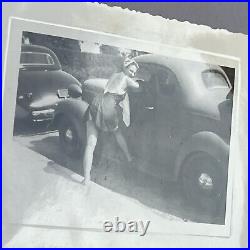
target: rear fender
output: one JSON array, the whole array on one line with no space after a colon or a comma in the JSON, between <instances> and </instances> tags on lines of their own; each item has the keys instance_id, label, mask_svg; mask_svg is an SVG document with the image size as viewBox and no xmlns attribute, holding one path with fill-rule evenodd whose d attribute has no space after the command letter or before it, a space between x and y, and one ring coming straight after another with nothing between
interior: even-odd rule
<instances>
[{"instance_id":1,"label":"rear fender","mask_svg":"<svg viewBox=\"0 0 250 250\"><path fill-rule=\"evenodd\" d=\"M78 99L71 98L64 100L63 100L58 103L56 107L54 116L53 123L54 126L58 127L59 124L61 119L65 116L70 117L75 120L79 122L79 124L86 122L87 119L86 114L89 104L82 100L83 99Z\"/></svg>"},{"instance_id":2,"label":"rear fender","mask_svg":"<svg viewBox=\"0 0 250 250\"><path fill-rule=\"evenodd\" d=\"M184 161L188 158L187 157L197 152L203 152L208 154L214 158L219 162L222 167L226 169L228 165L229 147L229 145L224 142L218 135L212 132L206 131L202 131L191 136L191 138L184 143L181 147L177 156L175 164L175 177L177 180L180 175Z\"/></svg>"}]
</instances>

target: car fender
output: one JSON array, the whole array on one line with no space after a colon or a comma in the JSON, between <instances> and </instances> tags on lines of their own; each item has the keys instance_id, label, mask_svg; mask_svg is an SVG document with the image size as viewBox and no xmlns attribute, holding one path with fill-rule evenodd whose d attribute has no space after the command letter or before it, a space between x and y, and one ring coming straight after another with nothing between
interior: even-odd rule
<instances>
[{"instance_id":1,"label":"car fender","mask_svg":"<svg viewBox=\"0 0 250 250\"><path fill-rule=\"evenodd\" d=\"M79 123L79 124L84 123L86 120L86 114L89 104L81 99L68 98L57 103L55 110L53 122L53 126L54 125L57 127L59 123L61 118L65 116L70 117L75 120L80 122Z\"/></svg>"},{"instance_id":2,"label":"car fender","mask_svg":"<svg viewBox=\"0 0 250 250\"><path fill-rule=\"evenodd\" d=\"M226 170L228 163L229 149L229 145L223 141L223 139L216 134L212 132L208 131L201 131L193 135L181 145L180 149L175 162L175 178L177 179L180 175L184 161L188 158L187 157L197 152L203 152L207 153L221 163L221 164Z\"/></svg>"}]
</instances>

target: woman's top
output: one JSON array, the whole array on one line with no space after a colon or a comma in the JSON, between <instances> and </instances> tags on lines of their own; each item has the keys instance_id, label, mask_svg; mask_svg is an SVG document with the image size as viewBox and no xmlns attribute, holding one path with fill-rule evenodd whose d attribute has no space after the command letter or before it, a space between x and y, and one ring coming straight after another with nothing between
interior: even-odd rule
<instances>
[{"instance_id":1,"label":"woman's top","mask_svg":"<svg viewBox=\"0 0 250 250\"><path fill-rule=\"evenodd\" d=\"M119 72L121 73L116 73L112 75L112 76L108 81L105 87L104 93L109 92L109 93L113 93L123 95L126 91L128 87L132 87L137 88L139 87L139 84L131 78L124 73L125 72Z\"/></svg>"},{"instance_id":2,"label":"woman's top","mask_svg":"<svg viewBox=\"0 0 250 250\"><path fill-rule=\"evenodd\" d=\"M123 111L123 120L126 126L130 126L130 117L129 98L127 92L127 87L138 88L139 84L134 80L128 76L123 72L119 72L121 73L116 73L112 75L112 76L107 83L104 90L104 94L107 93L122 95L126 95L125 96L121 102L118 104L122 107Z\"/></svg>"}]
</instances>

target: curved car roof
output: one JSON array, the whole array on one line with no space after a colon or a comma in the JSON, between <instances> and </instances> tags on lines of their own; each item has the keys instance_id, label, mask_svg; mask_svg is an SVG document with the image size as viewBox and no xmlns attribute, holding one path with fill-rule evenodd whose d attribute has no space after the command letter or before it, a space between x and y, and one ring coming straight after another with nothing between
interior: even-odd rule
<instances>
[{"instance_id":1,"label":"curved car roof","mask_svg":"<svg viewBox=\"0 0 250 250\"><path fill-rule=\"evenodd\" d=\"M217 65L209 64L204 60L204 62L200 61L194 61L185 59L169 57L159 55L149 54L145 54L147 55L143 55L135 57L134 60L139 64L141 63L156 64L167 67L175 73L177 77L180 81L180 83L185 83L182 87L190 88L195 81L193 78L195 78L197 74L207 70L214 70L219 72L223 75L227 82L231 90L232 86L228 77L224 71L221 67ZM199 60L202 60L202 57L200 56Z\"/></svg>"},{"instance_id":2,"label":"curved car roof","mask_svg":"<svg viewBox=\"0 0 250 250\"><path fill-rule=\"evenodd\" d=\"M134 58L137 63L149 63L156 64L168 67L170 69L174 72L180 74L189 74L190 72L186 70L187 71L180 71L183 69L190 69L202 72L204 70L211 69L219 71L221 73L228 79L225 73L221 67L217 65L212 65L205 62L194 61L183 59L176 58L157 55L149 54L146 55L144 55L138 56Z\"/></svg>"},{"instance_id":3,"label":"curved car roof","mask_svg":"<svg viewBox=\"0 0 250 250\"><path fill-rule=\"evenodd\" d=\"M47 67L54 69L61 69L61 65L55 53L50 49L44 46L36 45L26 44L22 44L21 48L21 52L33 52L42 53L46 53L52 56L52 57L54 61L55 65L48 65Z\"/></svg>"},{"instance_id":4,"label":"curved car roof","mask_svg":"<svg viewBox=\"0 0 250 250\"><path fill-rule=\"evenodd\" d=\"M48 48L43 46L38 45L22 44L22 52L38 52L45 53L45 52L49 53L52 51Z\"/></svg>"}]
</instances>

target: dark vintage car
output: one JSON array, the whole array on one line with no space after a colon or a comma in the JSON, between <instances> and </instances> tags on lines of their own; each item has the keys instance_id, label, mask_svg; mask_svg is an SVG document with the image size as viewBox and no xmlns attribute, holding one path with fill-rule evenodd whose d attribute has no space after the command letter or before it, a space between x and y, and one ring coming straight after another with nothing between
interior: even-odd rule
<instances>
[{"instance_id":1,"label":"dark vintage car","mask_svg":"<svg viewBox=\"0 0 250 250\"><path fill-rule=\"evenodd\" d=\"M225 204L231 123L232 98L230 94L232 89L231 83L221 67L207 64L151 55L144 55L135 58L140 67L137 76L145 81L140 83L140 88L129 92L131 115L131 126L124 130L130 149L138 158L142 159L150 164L138 166L139 170L157 178L177 180L181 182L188 197L196 202L205 203L209 201L220 201ZM66 153L72 155L83 152L85 140L85 131L82 126L86 120L85 113L90 102L97 93L102 93L108 79L90 79L84 82L82 98L70 98L61 102L56 109L55 123L59 125L59 133L61 144ZM78 96L82 95L80 90Z\"/></svg>"},{"instance_id":2,"label":"dark vintage car","mask_svg":"<svg viewBox=\"0 0 250 250\"><path fill-rule=\"evenodd\" d=\"M54 111L56 103L62 98L67 97L67 88L71 85L81 85L72 75L62 71L61 65L55 53L46 47L33 45L22 45L21 49L20 64L17 94L15 119L26 119L34 121L41 121L53 119Z\"/></svg>"}]
</instances>

